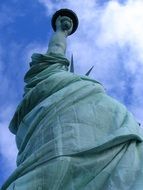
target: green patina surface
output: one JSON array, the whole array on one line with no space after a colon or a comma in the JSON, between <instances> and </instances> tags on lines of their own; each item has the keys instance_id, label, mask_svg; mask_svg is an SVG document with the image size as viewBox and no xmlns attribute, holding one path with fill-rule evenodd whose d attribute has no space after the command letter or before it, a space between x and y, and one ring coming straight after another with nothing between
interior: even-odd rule
<instances>
[{"instance_id":1,"label":"green patina surface","mask_svg":"<svg viewBox=\"0 0 143 190\"><path fill-rule=\"evenodd\" d=\"M22 101L19 105L11 122L9 127L12 133L16 134L16 141L19 152L17 158L17 168L2 187L2 190L8 189L9 190L36 190L40 189L47 190L143 190L143 167L142 163L143 159L143 132L131 114L123 105L106 94L102 85L98 82L87 77L81 76L68 72L69 61L64 56L64 52L65 46L60 46L57 52L57 47L51 47L56 42L54 41L50 47L47 54L33 54L30 69L25 76L25 93Z\"/></svg>"}]
</instances>

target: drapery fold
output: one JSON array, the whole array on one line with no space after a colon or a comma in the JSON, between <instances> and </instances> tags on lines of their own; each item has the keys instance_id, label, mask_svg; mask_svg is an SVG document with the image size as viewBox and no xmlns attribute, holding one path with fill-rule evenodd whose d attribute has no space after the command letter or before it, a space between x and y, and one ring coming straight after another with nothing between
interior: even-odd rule
<instances>
[{"instance_id":1,"label":"drapery fold","mask_svg":"<svg viewBox=\"0 0 143 190\"><path fill-rule=\"evenodd\" d=\"M141 162L143 158L142 146L143 132L131 114L123 105L106 94L102 85L98 82L87 77L81 76L68 72L69 61L65 58L58 55L51 54L51 55L34 54L32 57L31 67L24 79L26 83L24 96L22 101L17 108L9 127L12 133L16 134L16 141L19 152L17 158L17 168L4 185L2 189L34 190L40 188L46 190L78 190L82 189L89 190L142 190L143 184L143 168Z\"/></svg>"}]
</instances>

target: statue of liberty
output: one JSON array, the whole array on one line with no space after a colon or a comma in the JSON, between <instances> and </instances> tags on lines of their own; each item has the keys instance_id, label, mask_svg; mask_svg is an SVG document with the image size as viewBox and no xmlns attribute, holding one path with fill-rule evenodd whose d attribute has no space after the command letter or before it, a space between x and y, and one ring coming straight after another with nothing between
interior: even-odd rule
<instances>
[{"instance_id":1,"label":"statue of liberty","mask_svg":"<svg viewBox=\"0 0 143 190\"><path fill-rule=\"evenodd\" d=\"M16 143L19 151L17 157L17 168L4 184L2 190L143 190L143 132L134 118L124 105L107 95L102 85L98 82L86 76L80 76L68 71L69 61L65 56L66 48L66 38L70 35L77 29L78 23L78 19L74 12L68 9L61 9L54 14L52 21L52 26L55 31L49 43L48 51L44 54L36 53L32 55L32 59L29 70L26 74L24 80L26 84L24 91L24 96L22 101L18 106L9 127L10 131L16 136Z\"/></svg>"}]
</instances>

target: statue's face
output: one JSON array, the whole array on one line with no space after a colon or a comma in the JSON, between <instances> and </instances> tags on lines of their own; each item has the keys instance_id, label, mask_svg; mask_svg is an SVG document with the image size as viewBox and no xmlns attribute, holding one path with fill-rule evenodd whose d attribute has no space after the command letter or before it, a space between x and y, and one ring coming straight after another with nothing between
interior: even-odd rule
<instances>
[{"instance_id":1,"label":"statue's face","mask_svg":"<svg viewBox=\"0 0 143 190\"><path fill-rule=\"evenodd\" d=\"M69 30L72 26L72 21L69 17L65 16L63 16L62 18L61 16L61 21L62 29L65 30Z\"/></svg>"}]
</instances>

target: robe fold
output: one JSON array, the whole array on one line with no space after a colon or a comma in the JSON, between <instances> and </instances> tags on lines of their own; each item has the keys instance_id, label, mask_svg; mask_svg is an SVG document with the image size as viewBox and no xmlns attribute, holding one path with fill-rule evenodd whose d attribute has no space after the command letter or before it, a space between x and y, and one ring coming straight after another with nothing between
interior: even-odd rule
<instances>
[{"instance_id":1,"label":"robe fold","mask_svg":"<svg viewBox=\"0 0 143 190\"><path fill-rule=\"evenodd\" d=\"M93 190L143 190L143 134L142 130L130 112L126 108L126 107L111 97L107 95L102 85L98 82L87 77L74 74L68 71L69 61L65 58L59 55L51 54L33 54L30 69L26 74L24 79L26 83L25 90L22 102L18 106L9 127L10 131L16 135L16 143L19 151L17 158L17 168L3 185L2 190Z\"/></svg>"}]
</instances>

